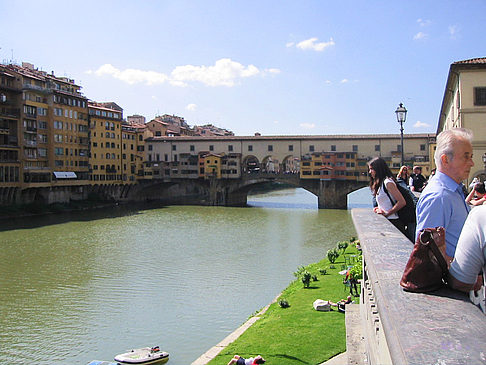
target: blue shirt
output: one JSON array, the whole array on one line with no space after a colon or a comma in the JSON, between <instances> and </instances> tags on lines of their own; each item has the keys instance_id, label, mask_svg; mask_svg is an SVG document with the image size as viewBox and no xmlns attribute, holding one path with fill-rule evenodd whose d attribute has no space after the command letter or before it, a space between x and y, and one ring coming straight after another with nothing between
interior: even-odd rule
<instances>
[{"instance_id":1,"label":"blue shirt","mask_svg":"<svg viewBox=\"0 0 486 365\"><path fill-rule=\"evenodd\" d=\"M458 240L464 224L470 209L465 201L464 194L462 190L462 184L459 184L447 175L438 171L434 177L424 189L418 201L416 211L417 217L416 238L421 229L427 228L434 228L440 226L445 227L446 253L449 256L454 257L455 252Z\"/></svg>"}]
</instances>

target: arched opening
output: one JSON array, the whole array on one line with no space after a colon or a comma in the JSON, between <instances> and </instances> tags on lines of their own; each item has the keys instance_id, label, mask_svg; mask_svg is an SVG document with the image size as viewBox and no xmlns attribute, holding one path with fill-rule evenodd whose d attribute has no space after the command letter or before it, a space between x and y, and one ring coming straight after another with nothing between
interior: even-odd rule
<instances>
[{"instance_id":1,"label":"arched opening","mask_svg":"<svg viewBox=\"0 0 486 365\"><path fill-rule=\"evenodd\" d=\"M360 208L372 208L373 201L372 200L372 195L369 187L364 187L357 190L350 192L347 196L347 209Z\"/></svg>"},{"instance_id":2,"label":"arched opening","mask_svg":"<svg viewBox=\"0 0 486 365\"><path fill-rule=\"evenodd\" d=\"M285 157L282 163L282 165L283 173L288 174L298 174L300 171L300 158L292 155L290 155Z\"/></svg>"},{"instance_id":3,"label":"arched opening","mask_svg":"<svg viewBox=\"0 0 486 365\"><path fill-rule=\"evenodd\" d=\"M273 182L275 183L261 184L254 184L250 189L247 196L247 204L249 207L270 208L297 209L318 209L318 197L312 192L301 187L289 185L290 184L280 184Z\"/></svg>"},{"instance_id":4,"label":"arched opening","mask_svg":"<svg viewBox=\"0 0 486 365\"><path fill-rule=\"evenodd\" d=\"M258 158L252 155L248 155L250 156L246 156L244 160L242 165L243 173L256 173L260 172L260 166Z\"/></svg>"},{"instance_id":5,"label":"arched opening","mask_svg":"<svg viewBox=\"0 0 486 365\"><path fill-rule=\"evenodd\" d=\"M278 173L280 172L280 168L278 159L275 158L270 155L271 156L266 156L262 161L261 167L263 172L270 173Z\"/></svg>"}]
</instances>

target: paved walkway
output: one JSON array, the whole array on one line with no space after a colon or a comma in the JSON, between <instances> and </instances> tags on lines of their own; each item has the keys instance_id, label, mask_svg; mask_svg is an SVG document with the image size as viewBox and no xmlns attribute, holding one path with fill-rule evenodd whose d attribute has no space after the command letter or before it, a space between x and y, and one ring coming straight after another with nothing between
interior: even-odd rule
<instances>
[{"instance_id":1,"label":"paved walkway","mask_svg":"<svg viewBox=\"0 0 486 365\"><path fill-rule=\"evenodd\" d=\"M339 354L325 362L319 365L347 365L348 363L348 357L346 352Z\"/></svg>"}]
</instances>

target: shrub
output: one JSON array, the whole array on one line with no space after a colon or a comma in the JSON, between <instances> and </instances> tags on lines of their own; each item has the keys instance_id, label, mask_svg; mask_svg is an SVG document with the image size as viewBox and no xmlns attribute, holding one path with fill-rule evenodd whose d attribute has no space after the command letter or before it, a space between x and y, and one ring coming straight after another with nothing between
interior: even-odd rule
<instances>
[{"instance_id":1,"label":"shrub","mask_svg":"<svg viewBox=\"0 0 486 365\"><path fill-rule=\"evenodd\" d=\"M335 248L328 250L327 255L328 260L332 263L335 263L336 259L339 257L339 253L337 249Z\"/></svg>"},{"instance_id":2,"label":"shrub","mask_svg":"<svg viewBox=\"0 0 486 365\"><path fill-rule=\"evenodd\" d=\"M318 281L317 275L312 275L312 280L314 281Z\"/></svg>"},{"instance_id":3,"label":"shrub","mask_svg":"<svg viewBox=\"0 0 486 365\"><path fill-rule=\"evenodd\" d=\"M287 300L283 299L280 299L278 302L279 306L282 308L286 308L290 307L290 305Z\"/></svg>"},{"instance_id":4,"label":"shrub","mask_svg":"<svg viewBox=\"0 0 486 365\"><path fill-rule=\"evenodd\" d=\"M308 288L310 284L311 278L311 274L307 271L305 270L302 274L301 280L304 285L304 288Z\"/></svg>"},{"instance_id":5,"label":"shrub","mask_svg":"<svg viewBox=\"0 0 486 365\"><path fill-rule=\"evenodd\" d=\"M347 250L348 245L349 245L347 241L342 241L338 242L337 246L339 250L341 250L344 255L346 248Z\"/></svg>"},{"instance_id":6,"label":"shrub","mask_svg":"<svg viewBox=\"0 0 486 365\"><path fill-rule=\"evenodd\" d=\"M356 280L362 279L362 255L358 256L358 257L356 262L350 270L349 272L350 276L351 277Z\"/></svg>"},{"instance_id":7,"label":"shrub","mask_svg":"<svg viewBox=\"0 0 486 365\"><path fill-rule=\"evenodd\" d=\"M325 268L321 268L323 269L319 269L320 274L322 275L326 275L327 273L327 269Z\"/></svg>"}]
</instances>

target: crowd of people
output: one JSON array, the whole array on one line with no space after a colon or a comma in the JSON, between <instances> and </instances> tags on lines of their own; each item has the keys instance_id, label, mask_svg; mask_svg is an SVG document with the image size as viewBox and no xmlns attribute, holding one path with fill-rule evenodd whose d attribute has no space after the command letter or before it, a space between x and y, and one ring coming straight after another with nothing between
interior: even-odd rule
<instances>
[{"instance_id":1,"label":"crowd of people","mask_svg":"<svg viewBox=\"0 0 486 365\"><path fill-rule=\"evenodd\" d=\"M483 275L486 271L486 210L486 194L484 182L474 181L469 193L462 182L468 179L473 165L472 132L461 127L441 132L437 137L437 144L434 158L437 169L432 172L428 179L424 177L420 166L414 166L409 177L409 168L403 165L395 179L385 161L378 157L369 162L370 186L375 202L374 212L383 215L396 227L414 242L421 230L440 226L445 228L446 252L446 260L450 266L448 283L452 288L466 292L482 290L483 297L485 280ZM405 187L408 180L408 190L420 194L416 207L416 224L410 224L411 228L399 220L398 212L405 206L404 198L397 187L399 185ZM482 309L486 306L483 299ZM414 231L411 237L410 231Z\"/></svg>"}]
</instances>

